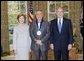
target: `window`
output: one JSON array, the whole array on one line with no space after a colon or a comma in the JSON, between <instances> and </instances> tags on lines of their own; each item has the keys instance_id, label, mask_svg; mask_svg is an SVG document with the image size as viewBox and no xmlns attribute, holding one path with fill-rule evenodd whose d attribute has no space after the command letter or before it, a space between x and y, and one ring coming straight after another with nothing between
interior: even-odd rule
<instances>
[{"instance_id":1,"label":"window","mask_svg":"<svg viewBox=\"0 0 84 61\"><path fill-rule=\"evenodd\" d=\"M8 17L9 29L9 39L10 47L10 51L12 49L13 37L13 30L14 26L18 23L17 19L17 15L20 13L27 14L27 1L8 1ZM27 23L27 18L26 21Z\"/></svg>"},{"instance_id":2,"label":"window","mask_svg":"<svg viewBox=\"0 0 84 61\"><path fill-rule=\"evenodd\" d=\"M69 1L48 1L47 3L48 7L47 5L48 9L48 21L50 21L54 19L55 17L56 19L56 8L60 7L59 6L63 7L64 11L64 17L70 18L69 17Z\"/></svg>"}]
</instances>

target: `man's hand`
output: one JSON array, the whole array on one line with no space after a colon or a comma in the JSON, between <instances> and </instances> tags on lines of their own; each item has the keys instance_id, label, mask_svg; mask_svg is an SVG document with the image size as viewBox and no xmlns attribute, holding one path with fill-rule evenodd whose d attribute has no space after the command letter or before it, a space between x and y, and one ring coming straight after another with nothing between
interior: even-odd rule
<instances>
[{"instance_id":1,"label":"man's hand","mask_svg":"<svg viewBox=\"0 0 84 61\"><path fill-rule=\"evenodd\" d=\"M50 48L53 49L54 49L54 45L52 44L50 44Z\"/></svg>"},{"instance_id":2,"label":"man's hand","mask_svg":"<svg viewBox=\"0 0 84 61\"><path fill-rule=\"evenodd\" d=\"M70 43L68 46L68 50L71 50L72 49L72 45Z\"/></svg>"},{"instance_id":3,"label":"man's hand","mask_svg":"<svg viewBox=\"0 0 84 61\"><path fill-rule=\"evenodd\" d=\"M13 48L12 52L15 56L16 53L16 50L14 49Z\"/></svg>"},{"instance_id":4,"label":"man's hand","mask_svg":"<svg viewBox=\"0 0 84 61\"><path fill-rule=\"evenodd\" d=\"M36 40L36 44L38 45L42 45L42 44L41 40Z\"/></svg>"}]
</instances>

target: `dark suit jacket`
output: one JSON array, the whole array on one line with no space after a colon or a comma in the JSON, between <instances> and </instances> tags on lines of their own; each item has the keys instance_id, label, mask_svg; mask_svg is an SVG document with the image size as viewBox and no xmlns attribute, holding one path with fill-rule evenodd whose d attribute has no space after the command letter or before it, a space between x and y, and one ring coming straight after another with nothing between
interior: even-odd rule
<instances>
[{"instance_id":1,"label":"dark suit jacket","mask_svg":"<svg viewBox=\"0 0 84 61\"><path fill-rule=\"evenodd\" d=\"M71 44L73 41L73 34L72 27L71 20L64 18L63 17L63 21L61 33L59 33L57 22L57 19L52 20L50 24L50 42L54 44L55 48L58 50L59 49L63 49L63 50L68 48L68 44Z\"/></svg>"}]
</instances>

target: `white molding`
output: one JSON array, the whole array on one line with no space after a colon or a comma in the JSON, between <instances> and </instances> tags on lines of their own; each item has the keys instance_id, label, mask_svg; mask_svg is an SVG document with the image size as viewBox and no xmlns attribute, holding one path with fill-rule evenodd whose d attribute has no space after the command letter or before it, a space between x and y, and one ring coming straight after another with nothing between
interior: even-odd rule
<instances>
[{"instance_id":1,"label":"white molding","mask_svg":"<svg viewBox=\"0 0 84 61\"><path fill-rule=\"evenodd\" d=\"M67 13L68 15L68 19L69 17L69 10L70 12L69 7L69 1L65 2L64 1L56 2L55 0L55 3L49 3L49 1L47 1L47 5L48 17L48 21L50 21L52 20L49 20L49 16L50 18L49 14L53 14L53 15L57 13L55 12L50 12L49 7L50 9L50 4L55 4L55 9L56 9L56 3L61 3L61 7L62 5L62 3L66 3L68 7L68 11L63 13ZM56 10L55 10L55 11L56 11Z\"/></svg>"}]
</instances>

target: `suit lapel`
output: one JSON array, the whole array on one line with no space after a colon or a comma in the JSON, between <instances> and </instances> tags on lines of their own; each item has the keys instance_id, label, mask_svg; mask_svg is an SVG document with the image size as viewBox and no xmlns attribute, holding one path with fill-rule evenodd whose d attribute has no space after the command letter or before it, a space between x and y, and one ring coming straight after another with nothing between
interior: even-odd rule
<instances>
[{"instance_id":1,"label":"suit lapel","mask_svg":"<svg viewBox=\"0 0 84 61\"><path fill-rule=\"evenodd\" d=\"M38 30L37 23L35 20L35 29Z\"/></svg>"},{"instance_id":2,"label":"suit lapel","mask_svg":"<svg viewBox=\"0 0 84 61\"><path fill-rule=\"evenodd\" d=\"M41 28L41 31L44 27L44 20L43 20Z\"/></svg>"},{"instance_id":3,"label":"suit lapel","mask_svg":"<svg viewBox=\"0 0 84 61\"><path fill-rule=\"evenodd\" d=\"M63 17L63 20L61 32L61 34L64 28L65 21ZM58 32L59 32L58 23L56 18L56 27Z\"/></svg>"},{"instance_id":4,"label":"suit lapel","mask_svg":"<svg viewBox=\"0 0 84 61\"><path fill-rule=\"evenodd\" d=\"M56 18L56 24L55 29L59 32L57 20Z\"/></svg>"},{"instance_id":5,"label":"suit lapel","mask_svg":"<svg viewBox=\"0 0 84 61\"><path fill-rule=\"evenodd\" d=\"M63 32L63 30L65 26L63 25L65 25L65 21L63 17L63 20L61 32Z\"/></svg>"}]
</instances>

